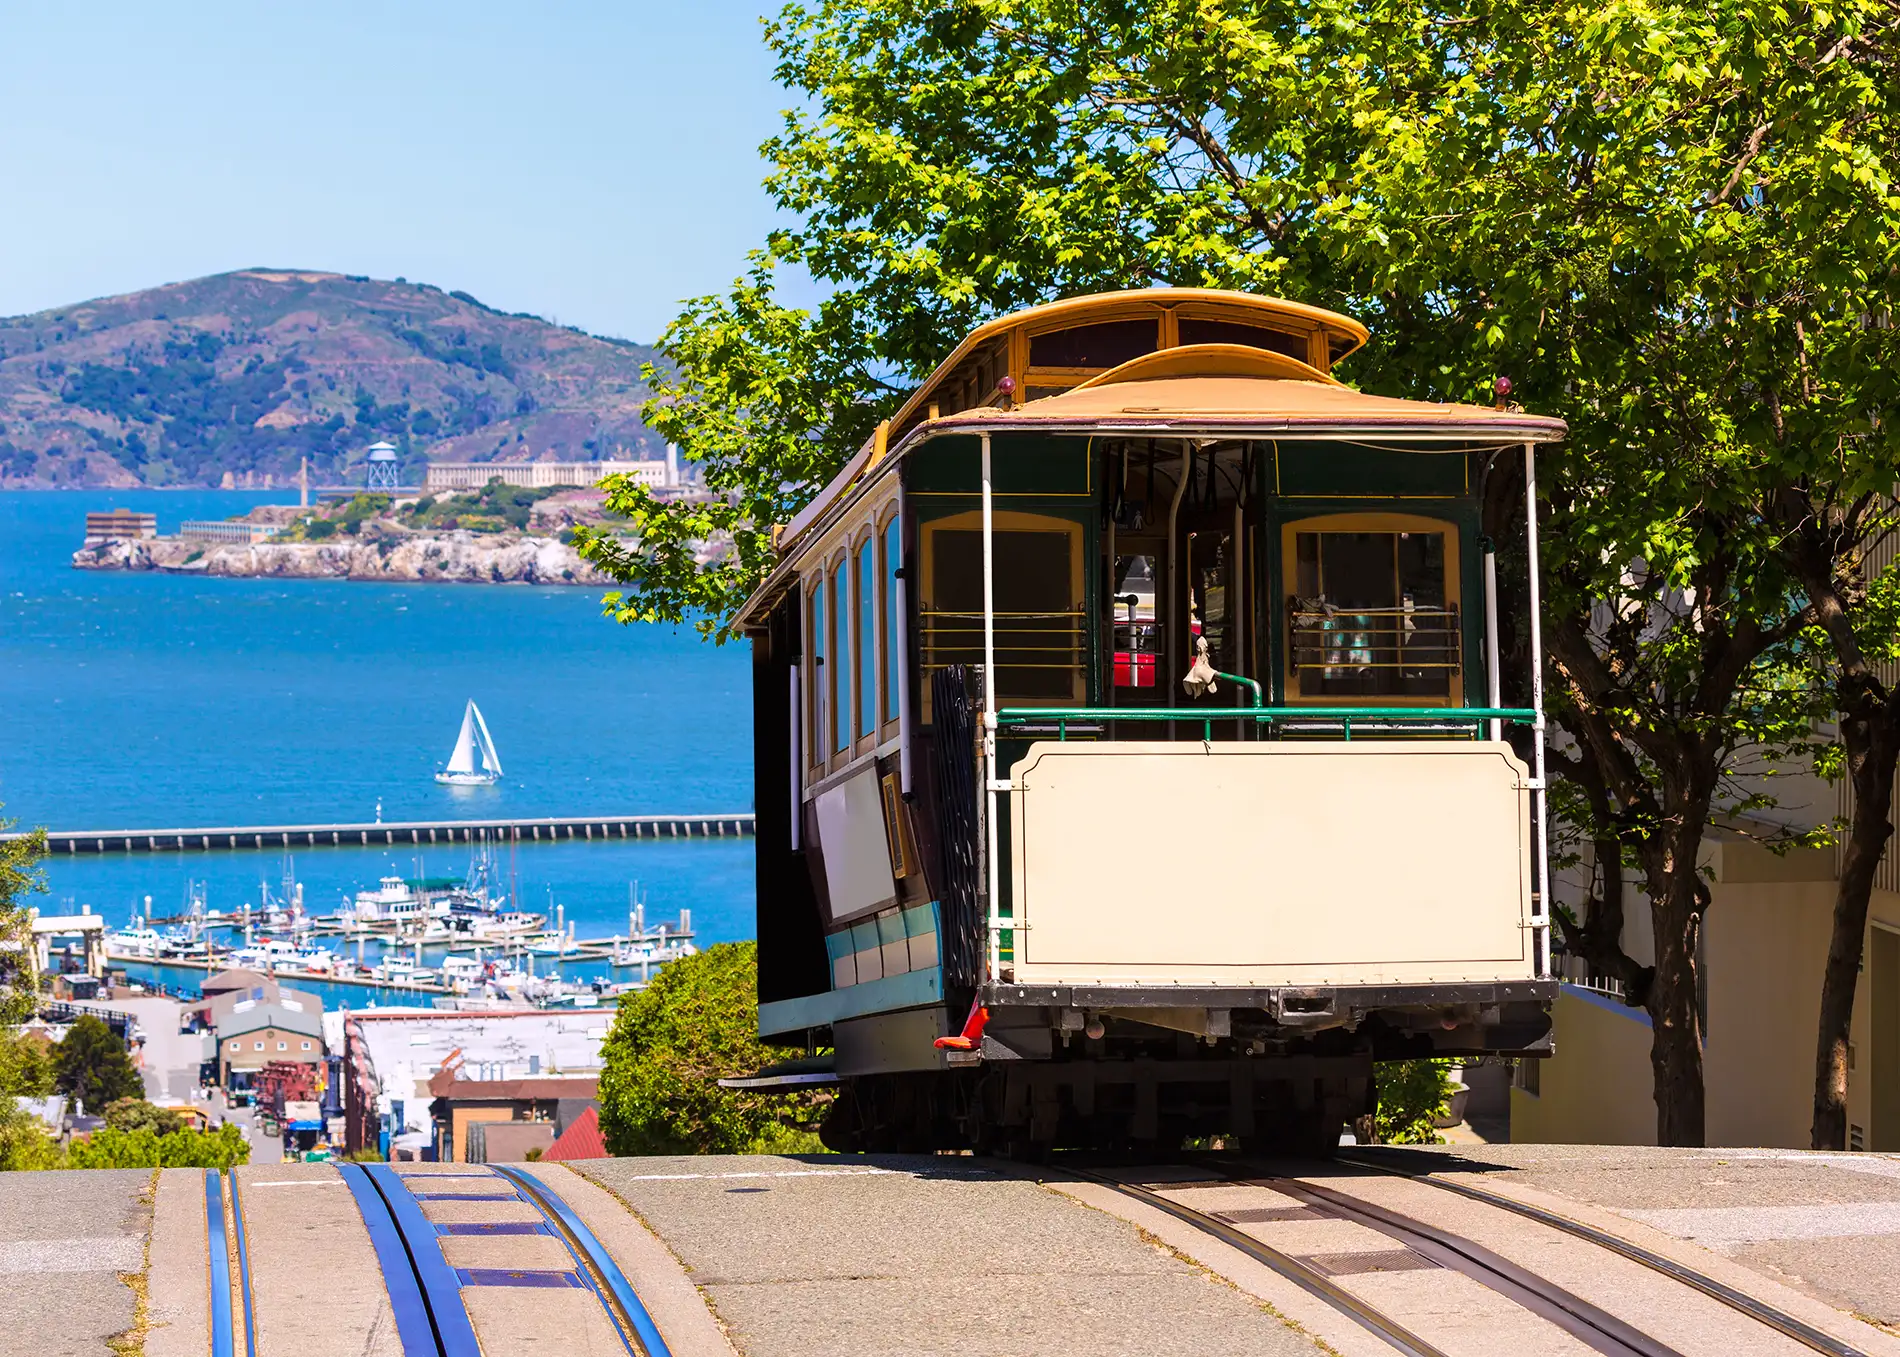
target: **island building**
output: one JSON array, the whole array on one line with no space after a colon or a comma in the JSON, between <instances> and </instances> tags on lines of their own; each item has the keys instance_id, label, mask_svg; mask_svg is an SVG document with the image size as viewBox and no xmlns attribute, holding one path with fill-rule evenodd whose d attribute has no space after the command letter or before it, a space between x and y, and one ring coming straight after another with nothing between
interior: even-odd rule
<instances>
[{"instance_id":1,"label":"island building","mask_svg":"<svg viewBox=\"0 0 1900 1357\"><path fill-rule=\"evenodd\" d=\"M386 441L378 441L366 450L365 469L366 478L365 491L396 493L399 489L397 465L398 450Z\"/></svg>"},{"instance_id":2,"label":"island building","mask_svg":"<svg viewBox=\"0 0 1900 1357\"><path fill-rule=\"evenodd\" d=\"M593 1102L613 1012L377 1010L344 1014L342 1025L344 1048L340 1072L347 1152L372 1151L391 1161L493 1162L553 1143ZM537 1130L497 1130L500 1122L544 1126Z\"/></svg>"},{"instance_id":3,"label":"island building","mask_svg":"<svg viewBox=\"0 0 1900 1357\"><path fill-rule=\"evenodd\" d=\"M248 545L270 539L284 530L285 525L241 520L184 520L180 524L177 536L179 540L207 545Z\"/></svg>"},{"instance_id":4,"label":"island building","mask_svg":"<svg viewBox=\"0 0 1900 1357\"><path fill-rule=\"evenodd\" d=\"M118 508L107 512L87 512L86 517L86 535L88 539L119 539L134 540L155 538L157 534L157 520L155 514Z\"/></svg>"},{"instance_id":5,"label":"island building","mask_svg":"<svg viewBox=\"0 0 1900 1357\"><path fill-rule=\"evenodd\" d=\"M654 489L676 488L683 483L676 449L669 445L665 459L570 462L551 461L430 463L425 476L424 492L434 494L481 489L496 478L506 485L526 488L591 487L608 475L623 475Z\"/></svg>"}]
</instances>

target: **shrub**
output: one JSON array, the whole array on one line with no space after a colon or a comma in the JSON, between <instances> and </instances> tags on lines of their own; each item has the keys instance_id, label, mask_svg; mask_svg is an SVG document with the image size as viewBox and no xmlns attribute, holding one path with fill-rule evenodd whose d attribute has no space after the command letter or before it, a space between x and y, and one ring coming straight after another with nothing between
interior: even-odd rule
<instances>
[{"instance_id":1,"label":"shrub","mask_svg":"<svg viewBox=\"0 0 1900 1357\"><path fill-rule=\"evenodd\" d=\"M1417 1059L1379 1063L1374 1067L1378 1099L1374 1130L1379 1143L1402 1144L1442 1144L1433 1122L1445 1113L1454 1090L1448 1071L1458 1062L1450 1060Z\"/></svg>"},{"instance_id":2,"label":"shrub","mask_svg":"<svg viewBox=\"0 0 1900 1357\"><path fill-rule=\"evenodd\" d=\"M187 1167L226 1169L248 1161L250 1145L240 1129L231 1123L212 1131L185 1129L161 1135L149 1128L127 1131L107 1127L72 1143L67 1154L67 1166L75 1169Z\"/></svg>"},{"instance_id":3,"label":"shrub","mask_svg":"<svg viewBox=\"0 0 1900 1357\"><path fill-rule=\"evenodd\" d=\"M783 1056L757 1041L756 942L723 943L665 966L646 989L623 998L603 1052L605 1063L599 1086L602 1128L613 1154L790 1152L821 1149L812 1128L828 1094L771 1095L720 1089L717 1079L748 1072Z\"/></svg>"},{"instance_id":4,"label":"shrub","mask_svg":"<svg viewBox=\"0 0 1900 1357\"><path fill-rule=\"evenodd\" d=\"M109 1104L103 1113L108 1128L123 1131L150 1130L161 1136L187 1129L186 1119L175 1112L158 1106L141 1098L121 1098Z\"/></svg>"}]
</instances>

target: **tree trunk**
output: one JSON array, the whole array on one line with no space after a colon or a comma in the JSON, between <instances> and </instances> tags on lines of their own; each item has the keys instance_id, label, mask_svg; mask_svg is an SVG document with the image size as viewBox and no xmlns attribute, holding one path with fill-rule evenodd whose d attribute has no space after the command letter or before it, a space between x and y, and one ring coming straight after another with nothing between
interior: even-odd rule
<instances>
[{"instance_id":1,"label":"tree trunk","mask_svg":"<svg viewBox=\"0 0 1900 1357\"><path fill-rule=\"evenodd\" d=\"M1699 988L1700 960L1699 941L1708 894L1698 872L1702 819L1696 818L1689 827L1679 822L1662 833L1650 851L1656 855L1649 871L1655 965L1646 1006L1652 1021L1652 1065L1659 1146L1702 1146L1705 1142L1705 1092Z\"/></svg>"},{"instance_id":2,"label":"tree trunk","mask_svg":"<svg viewBox=\"0 0 1900 1357\"><path fill-rule=\"evenodd\" d=\"M1863 678L1843 683L1841 731L1855 803L1841 863L1821 995L1817 1039L1811 1149L1840 1151L1847 1148L1848 1047L1874 877L1892 832L1891 813L1896 763L1900 761L1900 708L1874 681Z\"/></svg>"}]
</instances>

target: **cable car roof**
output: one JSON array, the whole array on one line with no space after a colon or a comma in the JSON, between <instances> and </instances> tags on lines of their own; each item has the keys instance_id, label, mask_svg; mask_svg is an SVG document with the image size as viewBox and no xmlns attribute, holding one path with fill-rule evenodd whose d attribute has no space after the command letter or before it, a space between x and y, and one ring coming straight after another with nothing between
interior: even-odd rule
<instances>
[{"instance_id":1,"label":"cable car roof","mask_svg":"<svg viewBox=\"0 0 1900 1357\"><path fill-rule=\"evenodd\" d=\"M1275 435L1393 435L1427 440L1407 449L1424 453L1458 450L1470 439L1504 442L1549 442L1564 437L1565 422L1515 410L1454 403L1425 402L1363 393L1291 357L1238 345L1210 344L1173 348L1133 359L1068 391L1004 409L983 406L942 417L923 426L938 434L982 431L1119 433L1164 437L1181 434L1257 437Z\"/></svg>"}]
</instances>

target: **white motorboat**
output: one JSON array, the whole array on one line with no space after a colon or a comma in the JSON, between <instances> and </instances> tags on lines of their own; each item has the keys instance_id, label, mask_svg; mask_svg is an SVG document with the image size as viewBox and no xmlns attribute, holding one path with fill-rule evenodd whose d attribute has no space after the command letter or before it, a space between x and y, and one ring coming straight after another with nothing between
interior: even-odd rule
<instances>
[{"instance_id":1,"label":"white motorboat","mask_svg":"<svg viewBox=\"0 0 1900 1357\"><path fill-rule=\"evenodd\" d=\"M157 958L166 940L154 928L134 926L111 933L105 938L105 948L109 956L120 956Z\"/></svg>"},{"instance_id":2,"label":"white motorboat","mask_svg":"<svg viewBox=\"0 0 1900 1357\"><path fill-rule=\"evenodd\" d=\"M459 933L471 939L484 940L512 939L542 931L546 921L544 915L522 911L505 911L491 916L454 916L451 921Z\"/></svg>"},{"instance_id":3,"label":"white motorboat","mask_svg":"<svg viewBox=\"0 0 1900 1357\"><path fill-rule=\"evenodd\" d=\"M472 698L467 704L456 744L446 769L435 774L437 783L456 786L484 786L494 784L502 775L502 767L484 719ZM479 753L481 768L477 771L476 758Z\"/></svg>"},{"instance_id":4,"label":"white motorboat","mask_svg":"<svg viewBox=\"0 0 1900 1357\"><path fill-rule=\"evenodd\" d=\"M411 959L391 954L371 968L371 974L381 983L396 986L404 986L436 983L437 973L417 964Z\"/></svg>"},{"instance_id":5,"label":"white motorboat","mask_svg":"<svg viewBox=\"0 0 1900 1357\"><path fill-rule=\"evenodd\" d=\"M376 890L357 892L347 913L358 923L392 922L402 925L447 915L447 906L431 900L426 894L417 892L402 876L381 876Z\"/></svg>"}]
</instances>

